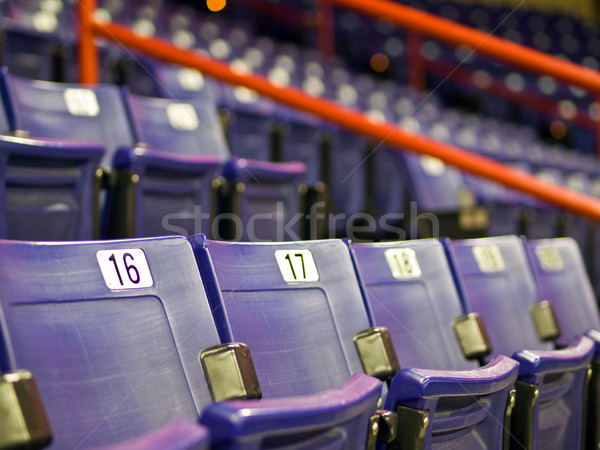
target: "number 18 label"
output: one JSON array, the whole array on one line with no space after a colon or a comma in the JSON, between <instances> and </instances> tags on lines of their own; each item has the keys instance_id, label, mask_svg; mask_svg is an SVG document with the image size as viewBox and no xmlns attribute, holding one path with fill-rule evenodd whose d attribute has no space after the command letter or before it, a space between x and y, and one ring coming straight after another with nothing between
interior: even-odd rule
<instances>
[{"instance_id":1,"label":"number 18 label","mask_svg":"<svg viewBox=\"0 0 600 450\"><path fill-rule=\"evenodd\" d=\"M153 286L153 279L144 253L142 249L122 249L118 250L101 250L95 253L105 282L108 288L112 290L147 288Z\"/></svg>"},{"instance_id":2,"label":"number 18 label","mask_svg":"<svg viewBox=\"0 0 600 450\"><path fill-rule=\"evenodd\" d=\"M275 256L284 280L289 283L292 282L313 282L319 280L319 275L311 252L307 249L301 249L297 250L275 250Z\"/></svg>"},{"instance_id":3,"label":"number 18 label","mask_svg":"<svg viewBox=\"0 0 600 450\"><path fill-rule=\"evenodd\" d=\"M384 252L385 257L393 276L394 277L399 279L404 278L415 278L420 277L422 273L414 250L410 248L398 248L396 249L389 249Z\"/></svg>"},{"instance_id":4,"label":"number 18 label","mask_svg":"<svg viewBox=\"0 0 600 450\"><path fill-rule=\"evenodd\" d=\"M483 272L495 272L504 270L505 265L500 248L496 245L489 245L487 246L476 246L472 248L472 251L479 268Z\"/></svg>"}]
</instances>

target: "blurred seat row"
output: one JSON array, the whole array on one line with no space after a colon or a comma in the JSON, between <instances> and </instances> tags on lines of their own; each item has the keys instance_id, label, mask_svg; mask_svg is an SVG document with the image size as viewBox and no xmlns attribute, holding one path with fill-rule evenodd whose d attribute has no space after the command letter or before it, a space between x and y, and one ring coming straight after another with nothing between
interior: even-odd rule
<instances>
[{"instance_id":1,"label":"blurred seat row","mask_svg":"<svg viewBox=\"0 0 600 450\"><path fill-rule=\"evenodd\" d=\"M430 239L369 244L327 240L280 243L229 243L198 236L59 243L0 240L0 367L4 373L0 387L0 410L8 413L0 425L0 448L31 439L39 446L47 445L52 432L52 448L116 447L128 448L216 448L374 448L390 440L389 448L532 448L595 448L598 444L598 373L600 318L576 242L569 238L529 241L513 236L454 241Z\"/></svg>"},{"instance_id":2,"label":"blurred seat row","mask_svg":"<svg viewBox=\"0 0 600 450\"><path fill-rule=\"evenodd\" d=\"M0 112L5 179L5 216L0 223L0 236L19 239L59 240L205 233L215 238L242 240L283 240L347 236L354 239L395 239L440 236L463 238L521 233L531 238L572 236L580 243L589 273L598 280L597 229L585 219L570 215L532 198L449 167L438 159L400 152L380 144L369 144L365 139L312 118L276 105L244 89L225 86L203 77L200 73L155 62L152 71L159 85L179 87L178 100L137 95L114 85L87 86L29 80L3 72L1 79L5 109ZM434 99L406 90L380 90L374 86L365 89L365 111L376 120L386 119L405 128L476 152L586 194L597 196L600 173L596 160L545 145L526 130L445 109ZM339 102L351 91L356 100L360 79L336 87ZM190 92L182 88L189 76L198 81ZM228 119L224 130L217 111L219 104ZM434 213L434 220L418 220L422 213Z\"/></svg>"},{"instance_id":3,"label":"blurred seat row","mask_svg":"<svg viewBox=\"0 0 600 450\"><path fill-rule=\"evenodd\" d=\"M260 237L281 238L285 223L296 223L285 238L348 237L348 222L355 216L367 224L368 238L428 237L436 234L427 220L413 223L419 212L435 212L445 235L462 238L485 235L522 234L535 239L566 235L576 238L584 250L594 248L596 231L586 222L533 199L447 167L441 161L398 152L382 143L371 143L358 136L313 118L281 107L243 88L234 88L205 79L199 72L166 65L139 54L128 53L117 47L103 46L103 81L128 82L130 92L147 97L163 97L186 102L184 107L169 107L167 102L134 101L134 132L125 133L123 142L114 142L112 136L96 136L107 148L102 165L119 167L119 189L112 206L112 220L105 217L102 236L140 236L160 233L166 215L175 212L162 206L179 204L175 217L169 215L170 232L209 232L212 224L201 218L219 212L239 214L248 202L238 197L254 197L252 212L279 217L278 225L263 223ZM231 64L236 70L256 72L278 85L293 87L365 112L374 120L386 120L408 129L480 153L589 195L599 196L600 167L594 157L543 143L532 128L498 122L444 107L436 95L419 93L356 71L339 60L327 61L312 50L259 35L247 23L204 15L186 6L147 2L115 2L100 3L99 16L132 26L139 34L164 38L179 46L203 52ZM131 146L148 140L151 148L191 154L190 137L219 146L211 151L212 158L199 166L190 164L184 174L174 169L184 164L171 162L170 179L170 192L142 193L144 187L132 187L148 163L156 176L155 152L133 159L122 152L118 162L112 159L115 144ZM22 70L19 60L30 61L29 54L48 55L51 51L30 50L10 34L18 25L21 35L33 24L35 15L52 15L71 32L73 11L66 4L59 9L33 3L8 7L4 59L15 72L39 78L49 78L47 73ZM159 119L162 136L175 132L169 118L157 110L185 111L198 110L198 99L212 98L224 117L225 137L216 128L214 119L183 137L182 127L194 126L193 116L176 124L178 136L156 141ZM317 201L327 213L343 215L344 220L323 220L316 226L292 219L294 212L307 213ZM234 158L275 163L299 161L306 165L305 172L298 164L282 167L261 165L253 175L252 164L242 170L223 150L229 149ZM228 173L228 186L219 188L222 202L210 201L209 179ZM42 46L53 40L74 50L74 38L59 38L51 33L43 38L32 36ZM229 223L218 236L248 238L246 226L236 227ZM267 166L269 170L270 201L264 200L257 184ZM52 137L75 138L78 126L66 125ZM228 170L209 173L216 160L228 161ZM110 61L115 56L125 72L115 78ZM143 207L141 198L152 198L157 207L153 212ZM594 273L593 252L586 252L585 257L590 273ZM31 104L23 106L34 116L48 114L47 107L35 114ZM33 123L32 135L50 132ZM187 191L189 196L175 198L174 190ZM349 33L348 39L358 40L364 33ZM296 179L284 189L280 179ZM298 187L306 196L299 200L294 191ZM191 198L203 208L194 213ZM436 5L445 11L461 6ZM36 95L40 96L44 85L37 83ZM340 28L354 21L339 19ZM20 110L19 95L13 95L17 100L13 107ZM195 198L190 192L195 178ZM147 114L150 105L158 111ZM202 137L200 131L214 130ZM193 148L196 155L207 152ZM12 83L20 88L26 83ZM203 119L202 110L195 115ZM390 36L398 31L391 27ZM176 187L173 178L180 178Z\"/></svg>"},{"instance_id":4,"label":"blurred seat row","mask_svg":"<svg viewBox=\"0 0 600 450\"><path fill-rule=\"evenodd\" d=\"M272 163L231 158L218 120L216 106L209 100L198 101L193 104L140 99L113 85L103 85L92 89L77 85L39 82L10 76L5 73L3 86L9 106L4 127L15 135L3 138L6 176L6 218L3 235L7 237L46 240L65 240L88 239L100 236L140 236L210 232L206 227L216 210L233 213L247 223L252 215L263 214L263 219L254 239L277 237L268 222L283 222L299 210L300 177L306 169L302 163Z\"/></svg>"}]
</instances>

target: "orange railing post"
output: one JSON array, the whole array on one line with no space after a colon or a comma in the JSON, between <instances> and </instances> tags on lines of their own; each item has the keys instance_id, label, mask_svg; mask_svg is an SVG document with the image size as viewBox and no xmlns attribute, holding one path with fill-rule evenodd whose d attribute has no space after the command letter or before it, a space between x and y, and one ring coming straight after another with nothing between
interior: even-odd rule
<instances>
[{"instance_id":1,"label":"orange railing post","mask_svg":"<svg viewBox=\"0 0 600 450\"><path fill-rule=\"evenodd\" d=\"M421 53L421 48L423 41L422 35L416 31L408 30L406 38L406 52L409 63L407 68L408 72L408 82L411 87L421 91L425 90L426 86L426 73L424 59Z\"/></svg>"},{"instance_id":2,"label":"orange railing post","mask_svg":"<svg viewBox=\"0 0 600 450\"><path fill-rule=\"evenodd\" d=\"M94 28L93 24L95 23L94 14L96 10L96 0L78 0L77 7L79 26L79 68L80 82L86 84L98 84L98 55L97 48L94 41Z\"/></svg>"},{"instance_id":3,"label":"orange railing post","mask_svg":"<svg viewBox=\"0 0 600 450\"><path fill-rule=\"evenodd\" d=\"M335 55L335 41L334 28L333 5L326 0L316 0L316 7L317 33L319 51L327 60L331 60Z\"/></svg>"},{"instance_id":4,"label":"orange railing post","mask_svg":"<svg viewBox=\"0 0 600 450\"><path fill-rule=\"evenodd\" d=\"M421 154L425 154L440 158L449 164L463 170L503 184L507 186L542 199L562 208L600 222L600 201L596 199L539 179L534 176L484 157L445 143L439 142L421 135L411 134L390 123L375 123L362 113L342 106L332 101L310 96L295 88L284 88L273 85L264 77L249 73L245 74L235 71L227 64L203 55L178 48L164 40L153 38L143 38L122 25L93 22L94 33L139 51L150 54L166 62L194 68L210 76L231 84L242 85L279 102L315 115L353 131L396 147L398 152L406 149Z\"/></svg>"}]
</instances>

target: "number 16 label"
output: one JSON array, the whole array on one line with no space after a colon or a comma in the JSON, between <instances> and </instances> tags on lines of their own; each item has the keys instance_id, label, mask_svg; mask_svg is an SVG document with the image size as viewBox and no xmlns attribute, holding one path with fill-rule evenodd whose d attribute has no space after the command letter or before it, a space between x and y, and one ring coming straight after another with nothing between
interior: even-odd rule
<instances>
[{"instance_id":1,"label":"number 16 label","mask_svg":"<svg viewBox=\"0 0 600 450\"><path fill-rule=\"evenodd\" d=\"M289 283L292 282L313 282L319 280L319 275L311 252L307 249L300 249L296 250L279 250L275 251L275 256L284 280Z\"/></svg>"},{"instance_id":2,"label":"number 16 label","mask_svg":"<svg viewBox=\"0 0 600 450\"><path fill-rule=\"evenodd\" d=\"M95 253L105 282L108 288L112 290L147 288L153 286L153 279L144 253L142 249L121 249L119 250L101 250Z\"/></svg>"}]
</instances>

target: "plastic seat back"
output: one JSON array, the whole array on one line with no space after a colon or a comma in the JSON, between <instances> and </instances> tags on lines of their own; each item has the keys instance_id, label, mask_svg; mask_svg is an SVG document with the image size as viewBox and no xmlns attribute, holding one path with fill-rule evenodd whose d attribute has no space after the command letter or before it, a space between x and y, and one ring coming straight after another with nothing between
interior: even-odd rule
<instances>
[{"instance_id":1,"label":"plastic seat back","mask_svg":"<svg viewBox=\"0 0 600 450\"><path fill-rule=\"evenodd\" d=\"M434 239L368 244L352 244L351 247L363 280L367 297L373 311L375 323L387 327L391 335L402 367L416 367L436 369L457 370L477 367L478 363L467 361L463 356L457 340L452 329L452 321L463 314L458 295L441 243Z\"/></svg>"},{"instance_id":2,"label":"plastic seat back","mask_svg":"<svg viewBox=\"0 0 600 450\"><path fill-rule=\"evenodd\" d=\"M551 343L542 341L537 332L533 317L541 299L535 283L522 240L515 235L463 241L445 241L447 252L466 312L478 312L486 324L494 354L510 355L520 362L517 395L517 407L512 424L515 429L512 443L537 448L572 448L578 446L582 437L584 387L589 365L594 353L594 343L586 337L578 337L568 348L554 351Z\"/></svg>"},{"instance_id":3,"label":"plastic seat back","mask_svg":"<svg viewBox=\"0 0 600 450\"><path fill-rule=\"evenodd\" d=\"M239 157L264 161L272 160L274 133L277 124L273 118L275 113L275 105L269 100L259 96L254 92L242 87L235 87L224 85L220 106L226 110L227 125L226 129L227 139L232 154Z\"/></svg>"},{"instance_id":4,"label":"plastic seat back","mask_svg":"<svg viewBox=\"0 0 600 450\"><path fill-rule=\"evenodd\" d=\"M228 157L229 153L221 125L218 119L216 105L209 99L192 99L184 101L146 97L125 94L132 117L132 121L135 125L136 141L146 143L150 149L167 151L171 153L194 156L209 155L224 159Z\"/></svg>"},{"instance_id":5,"label":"plastic seat back","mask_svg":"<svg viewBox=\"0 0 600 450\"><path fill-rule=\"evenodd\" d=\"M351 249L377 324L388 328L402 368L393 381L386 402L386 408L395 408L404 420L411 416L418 416L418 411L428 415L429 425L425 431L424 448L435 448L439 446L497 448L506 436L504 430L506 405L510 400L514 381L517 375L517 363L501 356L486 367L479 368L477 363L465 359L453 330L453 320L464 319L460 302L441 243L435 239L422 240L368 244L352 244ZM416 442L406 439L404 448L416 448ZM439 380L445 387L439 389L431 388ZM464 382L468 379L475 384Z\"/></svg>"},{"instance_id":6,"label":"plastic seat back","mask_svg":"<svg viewBox=\"0 0 600 450\"><path fill-rule=\"evenodd\" d=\"M600 316L591 284L586 272L580 249L577 243L573 238L562 238L535 240L529 240L525 242L528 257L541 297L551 303L561 333L556 343L561 346L568 346L575 337L589 330L595 330L600 331Z\"/></svg>"},{"instance_id":7,"label":"plastic seat back","mask_svg":"<svg viewBox=\"0 0 600 450\"><path fill-rule=\"evenodd\" d=\"M203 276L219 332L223 343L233 340L244 342L250 347L265 401L293 396L310 397L313 393L326 400L330 393L339 392L342 385L357 376L362 376L361 363L353 341L354 334L370 327L370 321L357 280L348 249L342 241L332 240L279 243L233 243L207 240L202 234L190 237ZM315 431L314 436L297 437L300 448L364 448L368 418L374 414L374 403L363 403L350 422L339 422L335 427L345 431L331 431L325 441L321 431ZM346 406L340 405L338 414L345 414ZM315 443L306 447L301 445L307 440Z\"/></svg>"},{"instance_id":8,"label":"plastic seat back","mask_svg":"<svg viewBox=\"0 0 600 450\"><path fill-rule=\"evenodd\" d=\"M190 99L207 98L216 101L220 98L220 86L218 82L211 78L206 77L200 72L194 69L168 64L144 55L135 55L136 60L131 65L129 77L136 82L129 83L129 87L132 93L143 96L158 97L183 100Z\"/></svg>"},{"instance_id":9,"label":"plastic seat back","mask_svg":"<svg viewBox=\"0 0 600 450\"><path fill-rule=\"evenodd\" d=\"M25 130L35 137L99 142L105 146L105 153L102 160L102 166L110 167L117 148L124 146L131 146L136 143L118 86L110 85L85 86L79 84L46 82L26 79L5 73L3 77L4 88L9 97L14 117L13 128Z\"/></svg>"},{"instance_id":10,"label":"plastic seat back","mask_svg":"<svg viewBox=\"0 0 600 450\"><path fill-rule=\"evenodd\" d=\"M511 355L518 350L524 349L551 350L552 344L542 343L537 335L528 309L541 300L521 240L516 236L497 237L459 241L446 241L449 256L465 312L476 312L480 314L486 325L494 350L494 355L499 354Z\"/></svg>"},{"instance_id":11,"label":"plastic seat back","mask_svg":"<svg viewBox=\"0 0 600 450\"><path fill-rule=\"evenodd\" d=\"M196 421L201 410L211 399L198 357L200 351L219 342L191 247L184 238L171 237L150 239L72 243L53 243L17 241L0 241L0 289L1 345L0 360L2 371L25 367L34 374L54 433L52 448L58 449L108 445L140 436L163 426L178 418Z\"/></svg>"},{"instance_id":12,"label":"plastic seat back","mask_svg":"<svg viewBox=\"0 0 600 450\"><path fill-rule=\"evenodd\" d=\"M215 277L207 289L222 339L244 342L251 347L254 361L265 398L309 394L341 385L354 374L362 371L360 361L352 340L355 333L369 328L371 324L354 271L348 249L342 241L332 240L279 243L233 243L207 240L202 234L190 237L204 277ZM222 297L222 304L215 303Z\"/></svg>"},{"instance_id":13,"label":"plastic seat back","mask_svg":"<svg viewBox=\"0 0 600 450\"><path fill-rule=\"evenodd\" d=\"M105 151L100 143L46 139L36 139L8 136L3 136L0 140L0 191L4 192L0 200L0 209L5 212L3 219L0 223L0 237L14 239L47 240L70 240L93 239L97 217L94 202L96 194L94 187L95 172ZM22 128L15 119L15 113L4 82L3 102L0 111L0 131L4 133ZM8 76L4 68L1 77L5 82Z\"/></svg>"},{"instance_id":14,"label":"plastic seat back","mask_svg":"<svg viewBox=\"0 0 600 450\"><path fill-rule=\"evenodd\" d=\"M92 239L97 218L94 199L95 195L94 182L96 170L104 152L102 146L96 143L39 139L28 139L9 136L0 136L0 209L3 213L0 223L0 237L14 239L49 240L73 240Z\"/></svg>"},{"instance_id":15,"label":"plastic seat back","mask_svg":"<svg viewBox=\"0 0 600 450\"><path fill-rule=\"evenodd\" d=\"M427 156L420 156L407 153L400 155L403 159L406 169L406 173L409 180L411 199L416 202L419 210L436 212L451 211L456 211L465 205L465 195L468 202L469 191L463 179L461 172L454 168L448 166L441 160Z\"/></svg>"}]
</instances>

